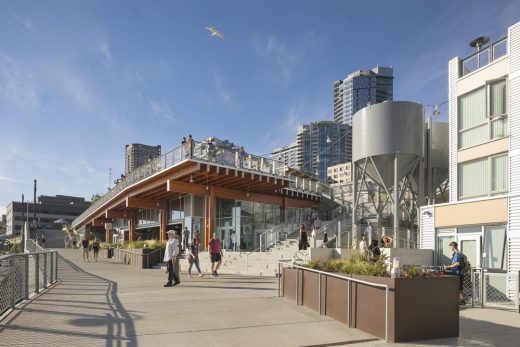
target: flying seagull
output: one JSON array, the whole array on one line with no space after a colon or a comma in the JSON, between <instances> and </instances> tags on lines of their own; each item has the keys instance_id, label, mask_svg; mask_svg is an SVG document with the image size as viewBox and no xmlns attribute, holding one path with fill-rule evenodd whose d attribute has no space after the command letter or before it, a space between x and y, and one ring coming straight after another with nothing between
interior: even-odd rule
<instances>
[{"instance_id":1,"label":"flying seagull","mask_svg":"<svg viewBox=\"0 0 520 347\"><path fill-rule=\"evenodd\" d=\"M220 38L225 41L226 41L224 34L216 29L215 27L211 26L212 27L207 27L205 28L211 32L211 36L215 36Z\"/></svg>"}]
</instances>

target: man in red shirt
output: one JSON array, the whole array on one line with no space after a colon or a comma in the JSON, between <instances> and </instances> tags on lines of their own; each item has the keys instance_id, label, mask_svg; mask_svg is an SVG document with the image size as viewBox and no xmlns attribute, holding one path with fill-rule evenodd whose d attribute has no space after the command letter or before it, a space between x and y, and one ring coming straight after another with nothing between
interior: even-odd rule
<instances>
[{"instance_id":1,"label":"man in red shirt","mask_svg":"<svg viewBox=\"0 0 520 347\"><path fill-rule=\"evenodd\" d=\"M219 276L218 275L217 271L222 261L221 254L221 242L217 237L216 233L213 233L213 238L209 241L208 245L208 249L210 253L210 255L212 266L212 275L215 277Z\"/></svg>"}]
</instances>

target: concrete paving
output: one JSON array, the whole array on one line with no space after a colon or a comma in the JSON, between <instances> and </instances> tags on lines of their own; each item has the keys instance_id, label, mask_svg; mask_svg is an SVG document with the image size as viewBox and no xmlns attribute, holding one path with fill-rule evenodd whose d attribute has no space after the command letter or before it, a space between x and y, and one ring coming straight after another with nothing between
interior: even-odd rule
<instances>
[{"instance_id":1,"label":"concrete paving","mask_svg":"<svg viewBox=\"0 0 520 347\"><path fill-rule=\"evenodd\" d=\"M0 323L0 346L219 346L326 346L359 345L366 346L381 345L385 343L357 329L350 329L344 324L277 297L277 278L231 275L221 275L218 279L211 276L188 278L183 273L180 285L172 288L163 288L167 276L160 270L136 270L128 266L104 259L97 262L82 262L80 250L61 250L62 258L59 265L60 283L18 308ZM512 312L486 309L462 309L461 314L461 338L418 342L411 345L463 345L509 346L516 345L520 334L520 315Z\"/></svg>"}]
</instances>

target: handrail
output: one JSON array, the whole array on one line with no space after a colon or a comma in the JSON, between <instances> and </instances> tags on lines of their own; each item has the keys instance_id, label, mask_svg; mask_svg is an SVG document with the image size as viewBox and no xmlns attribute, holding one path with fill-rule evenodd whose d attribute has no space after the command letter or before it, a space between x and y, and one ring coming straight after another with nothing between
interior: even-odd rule
<instances>
[{"instance_id":1,"label":"handrail","mask_svg":"<svg viewBox=\"0 0 520 347\"><path fill-rule=\"evenodd\" d=\"M460 65L462 69L460 70L459 77L462 77L485 66L489 64L493 61L503 56L507 55L507 51L508 37L506 36L486 46L482 47L477 51L466 57L462 59ZM497 47L501 45L505 45L505 51L502 55L497 55L495 51L496 46ZM472 62L476 58L476 65L473 70L472 67L467 65L468 62ZM481 63L480 58L483 54L487 54L487 59Z\"/></svg>"},{"instance_id":2,"label":"handrail","mask_svg":"<svg viewBox=\"0 0 520 347\"><path fill-rule=\"evenodd\" d=\"M354 278L314 269L312 269L294 264L288 260L278 260L278 295L280 298L281 280L281 267L285 266L300 269L316 273L320 275L320 281L321 279L321 275L325 274L325 275L344 280L351 282L362 284L373 287L381 288L385 289L385 341L388 342L389 332L389 293L390 289L389 285L385 284L375 283ZM351 309L352 305L350 303L350 289L348 293L349 299L348 312L349 322L350 326ZM321 284L318 296L319 294L321 302ZM296 295L296 302L298 306L298 295Z\"/></svg>"},{"instance_id":3,"label":"handrail","mask_svg":"<svg viewBox=\"0 0 520 347\"><path fill-rule=\"evenodd\" d=\"M58 281L58 252L55 250L46 250L41 252L14 253L0 256L0 268L1 272L0 281L0 296L6 300L0 300L0 316L10 310L14 309L16 304L24 300L28 300L33 293L39 293L40 289L44 289ZM34 290L29 289L31 285L30 276L30 272L34 277ZM43 255L43 263L40 263L40 256ZM29 261L32 256L33 262Z\"/></svg>"}]
</instances>

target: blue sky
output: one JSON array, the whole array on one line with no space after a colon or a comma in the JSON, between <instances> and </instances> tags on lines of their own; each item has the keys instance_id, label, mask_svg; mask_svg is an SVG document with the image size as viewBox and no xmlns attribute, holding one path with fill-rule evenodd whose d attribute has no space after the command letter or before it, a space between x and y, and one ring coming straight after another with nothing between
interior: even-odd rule
<instances>
[{"instance_id":1,"label":"blue sky","mask_svg":"<svg viewBox=\"0 0 520 347\"><path fill-rule=\"evenodd\" d=\"M520 20L520 1L467 1L305 1L245 1L85 1L0 1L0 207L21 198L21 194L32 196L32 180L38 178L40 194L68 194L88 197L97 192L104 193L108 184L108 169L112 168L114 177L124 170L124 144L136 142L163 146L163 152L177 145L182 137L190 133L197 139L213 136L230 139L254 153L262 154L294 140L297 125L313 120L332 119L332 82L353 71L378 65L395 67L394 99L437 104L447 99L447 65L450 58L473 53L467 44L475 36L486 35L495 40L506 35L507 27ZM211 37L204 27L214 25L228 37L226 42ZM446 107L440 119L446 120Z\"/></svg>"}]
</instances>

